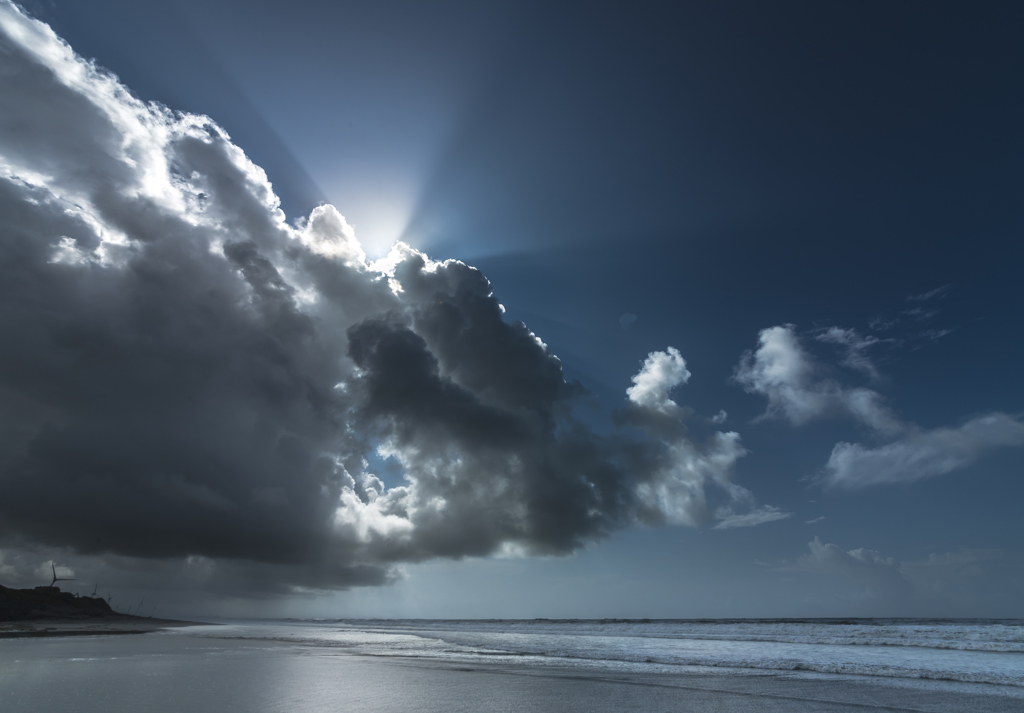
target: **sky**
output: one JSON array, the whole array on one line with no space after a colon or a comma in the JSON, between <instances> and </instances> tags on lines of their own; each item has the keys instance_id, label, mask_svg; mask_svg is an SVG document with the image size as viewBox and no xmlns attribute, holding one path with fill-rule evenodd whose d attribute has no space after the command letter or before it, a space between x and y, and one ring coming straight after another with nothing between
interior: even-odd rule
<instances>
[{"instance_id":1,"label":"sky","mask_svg":"<svg viewBox=\"0 0 1024 713\"><path fill-rule=\"evenodd\" d=\"M0 3L0 584L35 587L61 572L65 588L193 616L690 618L828 616L1024 617L1024 379L1024 332L1020 196L1024 187L1024 10L1011 3L500 3L42 0Z\"/></svg>"}]
</instances>

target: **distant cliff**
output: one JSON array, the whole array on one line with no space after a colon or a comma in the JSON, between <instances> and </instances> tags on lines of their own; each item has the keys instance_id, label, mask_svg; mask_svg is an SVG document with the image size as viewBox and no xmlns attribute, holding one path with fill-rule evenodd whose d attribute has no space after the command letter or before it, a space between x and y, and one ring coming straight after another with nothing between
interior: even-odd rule
<instances>
[{"instance_id":1,"label":"distant cliff","mask_svg":"<svg viewBox=\"0 0 1024 713\"><path fill-rule=\"evenodd\" d=\"M68 619L123 616L113 611L104 599L93 597L78 597L69 592L63 592L56 586L39 586L32 589L11 589L0 585L0 621L17 621L30 619L51 618Z\"/></svg>"}]
</instances>

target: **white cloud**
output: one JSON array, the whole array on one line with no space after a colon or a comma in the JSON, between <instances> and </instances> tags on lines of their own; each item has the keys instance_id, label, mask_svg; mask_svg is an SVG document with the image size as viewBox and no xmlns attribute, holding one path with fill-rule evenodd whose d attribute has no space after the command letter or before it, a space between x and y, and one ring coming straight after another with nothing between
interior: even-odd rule
<instances>
[{"instance_id":1,"label":"white cloud","mask_svg":"<svg viewBox=\"0 0 1024 713\"><path fill-rule=\"evenodd\" d=\"M824 516L820 516L818 517L804 522L809 525L824 521L827 518Z\"/></svg>"},{"instance_id":2,"label":"white cloud","mask_svg":"<svg viewBox=\"0 0 1024 713\"><path fill-rule=\"evenodd\" d=\"M944 474L968 465L989 451L999 447L1024 446L1024 424L1020 420L1002 413L992 413L969 421L958 428L939 428L931 430L914 429L898 441L874 448L842 442L835 445L825 470L823 481L826 485L847 489L856 489L873 485L907 483Z\"/></svg>"},{"instance_id":3,"label":"white cloud","mask_svg":"<svg viewBox=\"0 0 1024 713\"><path fill-rule=\"evenodd\" d=\"M746 503L753 499L749 491L731 482L731 470L736 461L746 453L740 442L739 434L734 432L714 434L709 444L701 448L683 436L666 444L667 461L654 478L638 486L637 493L641 502L649 508L661 514L668 523L695 526L709 520L707 496L708 486L717 486L731 502Z\"/></svg>"},{"instance_id":4,"label":"white cloud","mask_svg":"<svg viewBox=\"0 0 1024 713\"><path fill-rule=\"evenodd\" d=\"M751 527L770 522L789 518L793 513L785 512L774 506L766 505L743 514L725 514L715 526L714 529L724 529L740 527Z\"/></svg>"},{"instance_id":5,"label":"white cloud","mask_svg":"<svg viewBox=\"0 0 1024 713\"><path fill-rule=\"evenodd\" d=\"M812 420L834 414L847 414L880 433L895 433L901 429L900 423L883 403L882 396L873 390L862 388L844 388L835 381L821 376L821 369L801 345L793 325L781 325L762 330L759 336L760 345L756 351L745 353L735 371L734 379L749 392L768 397L769 405L764 417L784 417L794 425L802 425ZM846 333L839 329L836 338L847 338Z\"/></svg>"},{"instance_id":6,"label":"white cloud","mask_svg":"<svg viewBox=\"0 0 1024 713\"><path fill-rule=\"evenodd\" d=\"M687 382L691 375L679 351L671 346L665 351L652 351L644 362L640 371L631 378L635 385L628 388L627 395L630 401L639 406L656 410L665 413L672 413L679 407L668 395L673 388Z\"/></svg>"},{"instance_id":7,"label":"white cloud","mask_svg":"<svg viewBox=\"0 0 1024 713\"><path fill-rule=\"evenodd\" d=\"M993 413L973 419L958 428L922 429L914 424L898 420L885 405L879 392L865 388L845 388L833 380L820 376L822 369L804 349L792 324L762 330L758 351L744 354L733 378L748 391L764 395L770 401L764 417L784 417L796 426L832 414L844 413L872 428L876 436L899 437L895 441L879 446L866 446L858 443L840 442L835 445L820 481L825 485L846 489L856 489L873 485L908 483L943 474L964 467L994 448L1024 445L1024 424L1020 419L1000 413ZM882 340L861 336L854 331L834 327L820 332L816 339L844 346L846 352L843 363L872 375L876 374L874 367L863 355L864 350Z\"/></svg>"},{"instance_id":8,"label":"white cloud","mask_svg":"<svg viewBox=\"0 0 1024 713\"><path fill-rule=\"evenodd\" d=\"M394 580L398 563L514 552L565 554L633 523L705 524L723 502L736 511L755 506L750 491L732 482L732 466L745 452L737 432L717 432L701 443L691 437L670 391L691 377L678 350L651 352L627 392L624 420L642 432L597 433L573 413L588 396L582 385L566 382L558 357L521 322L509 322L481 271L456 260L437 261L401 243L385 259L369 264L353 228L333 206L321 205L305 220L288 223L266 174L211 119L141 102L112 76L79 57L47 27L0 0L0 297L19 308L0 312L0 522L5 533L31 543L43 538L61 553L102 543L105 555L168 563L163 572L213 570L197 580L229 590L278 592L381 584ZM365 457L375 450L397 471L374 474Z\"/></svg>"},{"instance_id":9,"label":"white cloud","mask_svg":"<svg viewBox=\"0 0 1024 713\"><path fill-rule=\"evenodd\" d=\"M754 509L755 499L750 491L732 481L732 470L737 460L747 453L737 432L716 431L705 443L698 443L691 438L683 421L690 410L679 406L669 395L673 388L687 382L691 376L679 351L669 346L665 351L651 352L633 379L634 386L627 388L628 407L621 416L624 422L647 431L650 439L663 441L663 459L653 478L639 484L636 491L639 500L648 510L672 524L699 525L711 519L710 510L716 510L719 528L749 526L784 518L790 515L770 506ZM718 425L726 420L726 414L722 410L711 422ZM709 504L709 498L726 502L716 508Z\"/></svg>"},{"instance_id":10,"label":"white cloud","mask_svg":"<svg viewBox=\"0 0 1024 713\"><path fill-rule=\"evenodd\" d=\"M708 487L712 486L732 504L749 505L753 499L749 491L731 482L731 471L736 461L746 453L737 432L716 432L705 444L699 444L690 438L683 421L687 412L668 396L672 389L687 382L691 376L679 351L671 346L664 351L651 352L643 363L639 372L631 378L634 384L626 390L628 407L624 414L625 422L648 432L650 439L663 442L662 455L653 478L638 484L636 494L644 509L672 524L698 525L709 520Z\"/></svg>"},{"instance_id":11,"label":"white cloud","mask_svg":"<svg viewBox=\"0 0 1024 713\"><path fill-rule=\"evenodd\" d=\"M345 218L334 206L327 204L315 208L303 228L298 234L299 239L315 253L326 257L338 259L348 266L364 266L366 262L366 255L353 230Z\"/></svg>"}]
</instances>

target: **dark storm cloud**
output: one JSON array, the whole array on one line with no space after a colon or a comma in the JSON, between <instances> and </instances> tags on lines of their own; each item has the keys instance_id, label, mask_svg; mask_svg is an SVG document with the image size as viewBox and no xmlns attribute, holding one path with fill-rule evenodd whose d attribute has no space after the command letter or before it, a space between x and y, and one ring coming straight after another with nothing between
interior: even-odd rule
<instances>
[{"instance_id":1,"label":"dark storm cloud","mask_svg":"<svg viewBox=\"0 0 1024 713\"><path fill-rule=\"evenodd\" d=\"M691 375L678 351L653 352L644 363L617 418L647 436L598 435L573 414L588 393L565 380L558 358L521 323L508 324L487 280L478 270L456 261L436 262L400 243L382 262L368 263L353 230L332 206L322 205L295 226L287 223L267 177L208 119L137 101L116 79L80 59L46 27L0 1L0 492L0 533L9 545L74 553L95 562L158 562L161 575L228 591L251 588L266 592L382 584L394 577L396 562L505 553L566 553L632 522L698 524L712 519L749 525L785 516L772 508L756 510L751 492L731 482L731 467L744 452L737 433L716 432L703 444L692 439L682 421L688 413L668 396ZM401 465L401 478L387 484L365 459L373 452Z\"/></svg>"}]
</instances>

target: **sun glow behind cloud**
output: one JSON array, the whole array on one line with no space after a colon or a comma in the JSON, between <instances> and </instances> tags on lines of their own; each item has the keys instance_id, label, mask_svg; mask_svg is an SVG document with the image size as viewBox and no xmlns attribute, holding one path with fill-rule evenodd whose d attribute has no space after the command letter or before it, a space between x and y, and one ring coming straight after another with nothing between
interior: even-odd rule
<instances>
[{"instance_id":1,"label":"sun glow behind cloud","mask_svg":"<svg viewBox=\"0 0 1024 713\"><path fill-rule=\"evenodd\" d=\"M419 248L426 247L413 235L409 235L407 229L417 198L418 193L410 176L390 180L374 179L372 175L358 185L326 186L326 192L334 205L339 206L354 230L369 260L384 258L398 241L402 241Z\"/></svg>"},{"instance_id":2,"label":"sun glow behind cloud","mask_svg":"<svg viewBox=\"0 0 1024 713\"><path fill-rule=\"evenodd\" d=\"M400 563L506 553L569 554L634 523L704 525L726 510L731 516L757 507L752 493L732 480L734 460L745 455L737 432L716 432L705 444L691 437L684 422L690 413L669 396L690 377L679 351L651 352L623 407L622 421L633 433L598 434L574 415L575 406L590 397L582 385L565 379L560 359L523 322L509 322L483 273L459 260L438 261L403 243L393 245L404 213L368 199L362 214L385 217L360 231L333 205L319 205L304 219L289 224L266 174L211 119L140 101L114 77L81 58L49 28L0 0L5 72L0 77L0 156L12 166L0 178L0 289L6 303L26 307L1 313L0 390L17 398L0 402L0 423L20 422L18 431L0 434L0 526L27 537L45 527L50 544L187 565L197 555L230 579L273 589L316 589L387 583ZM402 478L387 488L365 458L374 449L401 464ZM52 396L54 382L76 385Z\"/></svg>"}]
</instances>

